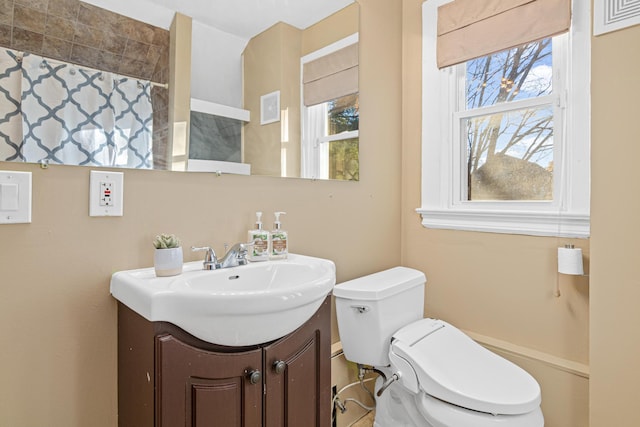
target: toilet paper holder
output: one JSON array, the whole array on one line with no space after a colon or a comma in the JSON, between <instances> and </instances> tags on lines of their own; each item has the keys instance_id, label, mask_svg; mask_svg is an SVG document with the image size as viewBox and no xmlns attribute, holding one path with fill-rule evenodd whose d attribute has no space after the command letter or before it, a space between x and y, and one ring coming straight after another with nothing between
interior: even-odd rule
<instances>
[{"instance_id":1,"label":"toilet paper holder","mask_svg":"<svg viewBox=\"0 0 640 427\"><path fill-rule=\"evenodd\" d=\"M558 274L556 278L556 285L555 296L560 298L559 279L559 274L585 277L589 276L584 274L584 270L582 250L579 248L575 248L574 244L567 244L562 247L558 247L557 257L558 265Z\"/></svg>"},{"instance_id":2,"label":"toilet paper holder","mask_svg":"<svg viewBox=\"0 0 640 427\"><path fill-rule=\"evenodd\" d=\"M563 274L583 276L584 274L584 269L583 265L582 250L579 248L575 248L574 244L568 244L558 248L558 273Z\"/></svg>"}]
</instances>

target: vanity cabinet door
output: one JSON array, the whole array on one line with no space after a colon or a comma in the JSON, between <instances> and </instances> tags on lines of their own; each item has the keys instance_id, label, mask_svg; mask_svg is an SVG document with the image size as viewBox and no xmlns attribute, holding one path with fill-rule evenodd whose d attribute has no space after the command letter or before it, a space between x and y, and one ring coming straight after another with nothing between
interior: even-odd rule
<instances>
[{"instance_id":1,"label":"vanity cabinet door","mask_svg":"<svg viewBox=\"0 0 640 427\"><path fill-rule=\"evenodd\" d=\"M263 384L260 371L262 367L262 350L258 349L235 353L220 353L203 350L189 345L170 335L161 335L156 338L156 427L216 427L253 427L260 426L262 422L262 410Z\"/></svg>"},{"instance_id":2,"label":"vanity cabinet door","mask_svg":"<svg viewBox=\"0 0 640 427\"><path fill-rule=\"evenodd\" d=\"M271 344L264 347L265 410L264 427L283 427L287 426L302 427L327 427L331 426L330 343L330 302L328 298L318 311L307 323L291 334Z\"/></svg>"}]
</instances>

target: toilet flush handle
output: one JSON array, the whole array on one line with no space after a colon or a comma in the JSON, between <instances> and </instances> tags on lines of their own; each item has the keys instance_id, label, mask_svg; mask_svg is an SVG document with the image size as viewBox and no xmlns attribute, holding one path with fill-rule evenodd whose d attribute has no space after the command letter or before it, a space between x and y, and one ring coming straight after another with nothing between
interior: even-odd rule
<instances>
[{"instance_id":1,"label":"toilet flush handle","mask_svg":"<svg viewBox=\"0 0 640 427\"><path fill-rule=\"evenodd\" d=\"M388 379L387 379L381 387L376 394L379 398L385 390L394 382L398 380L402 377L402 375L400 371L399 371L395 373Z\"/></svg>"},{"instance_id":2,"label":"toilet flush handle","mask_svg":"<svg viewBox=\"0 0 640 427\"><path fill-rule=\"evenodd\" d=\"M370 311L370 307L369 306L359 305L351 305L351 309L352 308L358 311L358 313L362 314L367 312Z\"/></svg>"}]
</instances>

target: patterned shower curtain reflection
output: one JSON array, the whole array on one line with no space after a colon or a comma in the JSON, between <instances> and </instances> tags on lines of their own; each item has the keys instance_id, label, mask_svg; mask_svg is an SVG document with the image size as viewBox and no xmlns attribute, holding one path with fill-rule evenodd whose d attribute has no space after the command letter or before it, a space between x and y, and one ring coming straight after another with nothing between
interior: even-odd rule
<instances>
[{"instance_id":1,"label":"patterned shower curtain reflection","mask_svg":"<svg viewBox=\"0 0 640 427\"><path fill-rule=\"evenodd\" d=\"M0 48L0 160L15 161L25 160L21 153L22 137L22 120L20 112L21 86L21 79L22 73L20 59L21 53L13 50Z\"/></svg>"},{"instance_id":2,"label":"patterned shower curtain reflection","mask_svg":"<svg viewBox=\"0 0 640 427\"><path fill-rule=\"evenodd\" d=\"M114 89L111 94L110 101L114 114L115 127L114 132L114 142L116 149L115 165L132 168L152 168L153 164L152 151L152 107L150 95L151 85L149 81L144 82L136 79L121 77L114 81Z\"/></svg>"},{"instance_id":3,"label":"patterned shower curtain reflection","mask_svg":"<svg viewBox=\"0 0 640 427\"><path fill-rule=\"evenodd\" d=\"M150 83L105 72L85 68L31 54L25 53L22 62L21 94L22 138L18 139L4 132L2 119L13 104L2 99L5 69L0 69L0 105L0 120L0 137L13 142L6 143L0 139L0 160L20 160L28 162L47 160L52 163L139 168L152 168L152 110L150 98ZM13 153L8 155L4 152L11 151L8 147L13 148Z\"/></svg>"},{"instance_id":4,"label":"patterned shower curtain reflection","mask_svg":"<svg viewBox=\"0 0 640 427\"><path fill-rule=\"evenodd\" d=\"M23 125L23 155L26 161L37 161L48 158L51 163L82 165L113 165L115 156L115 148L112 135L114 126L113 117L109 103L109 95L114 82L108 73L93 72L78 68L72 65L43 58L37 55L25 54L23 60L22 99Z\"/></svg>"}]
</instances>

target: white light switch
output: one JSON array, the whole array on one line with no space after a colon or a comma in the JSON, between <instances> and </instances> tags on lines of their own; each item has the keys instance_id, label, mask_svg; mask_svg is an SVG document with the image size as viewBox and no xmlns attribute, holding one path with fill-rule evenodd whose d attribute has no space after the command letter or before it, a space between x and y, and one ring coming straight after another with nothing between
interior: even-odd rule
<instances>
[{"instance_id":1,"label":"white light switch","mask_svg":"<svg viewBox=\"0 0 640 427\"><path fill-rule=\"evenodd\" d=\"M0 171L0 224L31 223L31 191L32 187L31 180L31 172Z\"/></svg>"},{"instance_id":2,"label":"white light switch","mask_svg":"<svg viewBox=\"0 0 640 427\"><path fill-rule=\"evenodd\" d=\"M0 210L7 211L17 211L19 208L19 202L18 193L19 185L17 184L4 183L0 185Z\"/></svg>"},{"instance_id":3,"label":"white light switch","mask_svg":"<svg viewBox=\"0 0 640 427\"><path fill-rule=\"evenodd\" d=\"M123 216L123 172L115 172L91 171L90 176L90 216Z\"/></svg>"}]
</instances>

